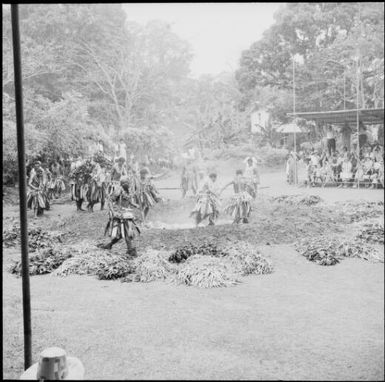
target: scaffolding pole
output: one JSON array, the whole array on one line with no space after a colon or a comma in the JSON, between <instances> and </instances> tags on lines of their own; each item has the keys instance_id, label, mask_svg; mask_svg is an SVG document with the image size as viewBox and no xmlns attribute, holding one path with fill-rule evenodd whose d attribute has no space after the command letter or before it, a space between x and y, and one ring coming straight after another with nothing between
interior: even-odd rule
<instances>
[{"instance_id":1,"label":"scaffolding pole","mask_svg":"<svg viewBox=\"0 0 385 382\"><path fill-rule=\"evenodd\" d=\"M16 108L17 142L18 148L18 164L19 186L19 194L21 250L22 276L23 315L24 341L24 367L26 371L32 364L31 317L30 291L29 272L28 241L27 211L26 188L25 148L24 141L23 104L22 80L21 56L19 26L19 13L17 4L11 4L11 12L13 45L14 71L15 100Z\"/></svg>"}]
</instances>

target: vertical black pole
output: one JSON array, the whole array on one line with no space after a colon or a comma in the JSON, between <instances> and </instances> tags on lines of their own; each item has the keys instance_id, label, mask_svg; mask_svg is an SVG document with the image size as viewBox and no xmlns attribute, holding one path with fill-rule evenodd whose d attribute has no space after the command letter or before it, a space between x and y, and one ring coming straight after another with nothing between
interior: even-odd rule
<instances>
[{"instance_id":1,"label":"vertical black pole","mask_svg":"<svg viewBox=\"0 0 385 382\"><path fill-rule=\"evenodd\" d=\"M30 294L29 271L28 242L27 212L26 189L25 149L24 142L23 107L22 81L21 58L18 9L18 4L11 4L12 27L13 43L14 69L15 98L16 106L17 141L18 147L18 162L19 184L20 214L21 240L22 279L23 309L24 339L24 365L25 369L31 366L32 361L31 356L32 352L31 345L31 315Z\"/></svg>"}]
</instances>

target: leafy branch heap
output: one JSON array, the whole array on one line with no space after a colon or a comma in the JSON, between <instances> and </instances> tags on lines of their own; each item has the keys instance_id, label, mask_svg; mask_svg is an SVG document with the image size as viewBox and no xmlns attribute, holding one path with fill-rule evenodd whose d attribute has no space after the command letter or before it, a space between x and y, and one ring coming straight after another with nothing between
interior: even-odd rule
<instances>
[{"instance_id":1,"label":"leafy branch heap","mask_svg":"<svg viewBox=\"0 0 385 382\"><path fill-rule=\"evenodd\" d=\"M365 229L360 232L357 237L357 239L361 240L368 243L373 243L384 244L384 226L381 224L377 223L375 224L366 224L364 225Z\"/></svg>"},{"instance_id":2,"label":"leafy branch heap","mask_svg":"<svg viewBox=\"0 0 385 382\"><path fill-rule=\"evenodd\" d=\"M383 215L383 211L384 205L382 201L375 202L361 201L359 202L346 202L339 206L342 208L342 213L347 217L350 222L356 222L370 218L377 217Z\"/></svg>"},{"instance_id":3,"label":"leafy branch heap","mask_svg":"<svg viewBox=\"0 0 385 382\"><path fill-rule=\"evenodd\" d=\"M60 232L51 232L45 231L40 227L35 227L28 230L28 239L29 251L32 252L42 248L46 248L52 246L52 243L61 243L64 234ZM10 228L3 231L3 245L8 248L16 246L20 241L20 224L13 224Z\"/></svg>"},{"instance_id":4,"label":"leafy branch heap","mask_svg":"<svg viewBox=\"0 0 385 382\"><path fill-rule=\"evenodd\" d=\"M205 256L222 257L227 255L227 253L221 249L220 249L215 245L211 243L205 243L201 245L196 245L189 243L185 245L177 248L171 255L168 260L173 263L179 263L183 262L189 258L190 256L197 255Z\"/></svg>"},{"instance_id":5,"label":"leafy branch heap","mask_svg":"<svg viewBox=\"0 0 385 382\"><path fill-rule=\"evenodd\" d=\"M237 284L240 276L244 276L252 274L258 275L271 273L273 268L270 262L260 254L258 250L246 243L236 242L223 249L216 248L215 244L210 243L194 248L186 261L175 263L175 258L171 257L169 251L160 251L149 248L142 253L140 257L133 259L126 257L115 251L107 252L94 247L87 241L67 247L57 246L38 250L36 254L30 257L30 275L40 275L50 273L56 276L67 276L71 274L94 275L101 280L108 280L119 279L123 282L150 282L156 280L167 280L175 283L206 288L225 286ZM21 275L21 261L15 261L8 271L14 274Z\"/></svg>"},{"instance_id":6,"label":"leafy branch heap","mask_svg":"<svg viewBox=\"0 0 385 382\"><path fill-rule=\"evenodd\" d=\"M317 204L321 202L322 202L322 200L319 196L315 195L301 196L303 195L282 195L277 197L275 197L271 199L275 202L282 203L286 203L292 205L304 205L309 206Z\"/></svg>"},{"instance_id":7,"label":"leafy branch heap","mask_svg":"<svg viewBox=\"0 0 385 382\"><path fill-rule=\"evenodd\" d=\"M305 239L296 244L296 248L299 253L310 261L315 262L320 265L328 266L337 264L343 259L347 257L354 258L359 258L370 261L379 262L384 262L384 257L375 247L371 246L366 243L356 239L349 241L342 241L336 238L317 237L312 239Z\"/></svg>"},{"instance_id":8,"label":"leafy branch heap","mask_svg":"<svg viewBox=\"0 0 385 382\"><path fill-rule=\"evenodd\" d=\"M65 248L56 246L54 246L47 248L43 249L39 249L34 255L30 257L29 262L29 275L39 275L51 273L61 265L62 265L64 261L72 257L73 255L70 250ZM13 274L17 274L15 275L21 276L22 268L21 261L15 261L9 270Z\"/></svg>"}]
</instances>

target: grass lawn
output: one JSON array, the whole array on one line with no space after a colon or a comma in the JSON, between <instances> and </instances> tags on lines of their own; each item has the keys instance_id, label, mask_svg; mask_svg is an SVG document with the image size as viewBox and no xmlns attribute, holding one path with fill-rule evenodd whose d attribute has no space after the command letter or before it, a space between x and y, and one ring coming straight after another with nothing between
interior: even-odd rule
<instances>
[{"instance_id":1,"label":"grass lawn","mask_svg":"<svg viewBox=\"0 0 385 382\"><path fill-rule=\"evenodd\" d=\"M316 207L277 206L259 196L249 224L236 226L228 224L207 228L171 230L155 228L144 230L138 242L140 252L146 246L173 248L186 242L245 240L260 247L268 242L272 245L262 247L263 254L270 258L274 266L273 274L245 277L240 285L228 288L200 289L159 282L145 283L122 283L118 281L102 281L86 276L72 276L61 278L48 275L31 277L33 362L37 361L40 353L45 347L60 346L84 363L87 379L183 379L384 380L384 264L349 258L334 266L324 267L308 261L294 250L291 243L305 236L328 235L355 236L357 227L340 207L342 201L353 200L383 201L383 193L379 190L325 189L302 189L285 185L284 174L276 172L261 176L263 184L271 188L262 190L265 196L299 193L320 195L325 203ZM18 248L4 250L3 258L3 378L18 379L23 371L23 342L21 292L21 279L9 274L6 269L12 259L21 257ZM95 213L76 213L74 204L56 204L37 223L44 228L70 232L68 243L88 239L95 243L102 240L107 214L96 206ZM179 192L172 191L164 195L169 201L154 208L149 215L152 223L182 225L192 221L187 218L194 203L193 199L180 200ZM4 210L4 226L18 218L17 206L7 206ZM170 179L163 186L177 184L178 177L175 173L173 184ZM222 214L220 224L228 223L229 218ZM233 175L229 173L220 182L229 181ZM29 210L29 225L34 221Z\"/></svg>"},{"instance_id":2,"label":"grass lawn","mask_svg":"<svg viewBox=\"0 0 385 382\"><path fill-rule=\"evenodd\" d=\"M117 281L100 281L91 277L75 276L60 278L49 276L31 277L33 333L33 357L36 362L39 354L47 346L59 346L65 348L68 354L79 357L85 365L87 379L294 379L380 380L384 374L384 266L355 259L347 259L334 267L322 267L309 262L300 256L289 246L272 246L263 249L275 264L275 273L268 275L248 277L237 287L204 290L157 282L146 284L128 284ZM3 318L4 378L19 378L23 366L23 348L21 294L21 280L4 272L3 291Z\"/></svg>"}]
</instances>

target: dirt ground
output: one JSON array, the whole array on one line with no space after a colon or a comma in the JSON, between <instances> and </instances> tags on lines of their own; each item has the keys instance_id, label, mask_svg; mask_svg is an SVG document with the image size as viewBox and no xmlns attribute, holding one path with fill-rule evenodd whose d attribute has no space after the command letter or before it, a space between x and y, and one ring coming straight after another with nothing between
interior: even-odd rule
<instances>
[{"instance_id":1,"label":"dirt ground","mask_svg":"<svg viewBox=\"0 0 385 382\"><path fill-rule=\"evenodd\" d=\"M315 207L296 211L288 209L285 218L271 212L268 218L256 209L254 221L250 225L237 227L225 225L208 229L188 230L149 229L143 233L143 245L170 246L195 238L200 241L207 235L215 238L234 237L256 243L274 265L274 272L268 275L244 277L240 285L228 288L207 289L179 286L162 282L128 284L117 281L100 281L92 277L74 276L63 278L48 276L31 276L33 351L33 360L37 361L39 353L46 347L57 346L65 348L68 354L80 358L85 366L87 379L222 379L384 380L384 264L367 262L359 259L347 259L335 266L325 267L309 262L297 253L290 243L301 233L317 234L317 230L332 231L344 222L332 203L349 200L384 200L380 190L301 189L285 185L282 172L269 172L262 175L263 194L274 196L279 194L300 193L319 194L329 206L327 212ZM21 280L8 273L5 268L10 259L21 256L17 249L7 249L3 259L3 378L19 378L23 367L23 350ZM92 215L74 213L74 205L55 205L41 223L59 227L64 222L75 229L74 240L92 227L95 240L99 240L105 221L104 212L98 212ZM153 210L151 217L153 223L174 224L188 220L186 214L194 200L190 199L183 202L171 201L168 217L161 213L161 208ZM18 215L17 207L5 207L4 212L5 221ZM289 211L300 222L294 229ZM167 199L179 198L178 194L168 194ZM163 181L171 187L172 178Z\"/></svg>"}]
</instances>

